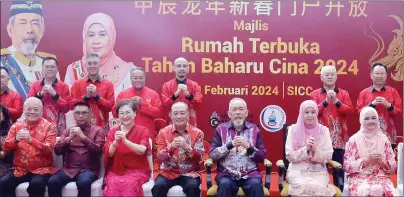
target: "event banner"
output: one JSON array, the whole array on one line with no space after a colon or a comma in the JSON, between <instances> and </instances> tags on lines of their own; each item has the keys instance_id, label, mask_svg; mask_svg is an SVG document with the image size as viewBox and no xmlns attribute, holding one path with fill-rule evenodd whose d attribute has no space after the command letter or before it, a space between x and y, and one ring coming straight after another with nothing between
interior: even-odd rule
<instances>
[{"instance_id":1,"label":"event banner","mask_svg":"<svg viewBox=\"0 0 404 197\"><path fill-rule=\"evenodd\" d=\"M227 113L229 101L236 96L246 100L249 112L247 120L260 126L269 157L273 162L283 157L283 144L282 125L295 123L298 115L300 103L309 98L312 91L322 87L320 72L323 65L335 65L338 73L337 87L347 90L355 108L360 91L371 86L370 67L374 62L384 63L388 69L387 84L403 95L403 23L404 1L293 1L273 0L251 1L119 1L47 0L41 2L43 13L39 20L29 21L15 21L15 17L10 17L11 1L1 1L1 47L5 53L18 49L25 39L34 39L36 44L33 49L38 56L55 55L60 63L60 79L71 82L83 76L82 61L87 53L95 52L101 55L101 74L118 86L123 75L128 73L130 67L136 66L143 67L147 74L146 86L160 93L164 83L174 78L175 74L172 69L174 60L179 57L185 57L189 62L190 71L187 77L200 85L203 97L202 103L196 107L197 125L205 134L205 141L211 141L217 124L229 120ZM40 62L31 62L30 69L22 71L27 79L28 85L42 77ZM359 130L359 117L357 111L349 116L348 129L351 136ZM398 134L402 135L403 116L394 118ZM121 61L109 60L113 56Z\"/></svg>"}]
</instances>

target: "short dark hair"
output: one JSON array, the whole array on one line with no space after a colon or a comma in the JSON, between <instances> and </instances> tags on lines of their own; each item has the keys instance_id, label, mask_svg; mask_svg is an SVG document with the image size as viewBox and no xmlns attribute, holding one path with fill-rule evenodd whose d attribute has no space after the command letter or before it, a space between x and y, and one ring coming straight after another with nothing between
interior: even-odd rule
<instances>
[{"instance_id":1,"label":"short dark hair","mask_svg":"<svg viewBox=\"0 0 404 197\"><path fill-rule=\"evenodd\" d=\"M376 63L372 65L371 68L371 73L372 73L375 67L380 66L382 66L385 70L387 74L387 72L388 70L386 66L381 63Z\"/></svg>"},{"instance_id":2,"label":"short dark hair","mask_svg":"<svg viewBox=\"0 0 404 197\"><path fill-rule=\"evenodd\" d=\"M74 106L75 109L77 106L84 106L91 110L91 108L89 104L84 102L77 102Z\"/></svg>"},{"instance_id":3,"label":"short dark hair","mask_svg":"<svg viewBox=\"0 0 404 197\"><path fill-rule=\"evenodd\" d=\"M9 70L5 67L4 66L0 66L0 71L1 69L6 71L7 73L8 74L9 74Z\"/></svg>"},{"instance_id":4,"label":"short dark hair","mask_svg":"<svg viewBox=\"0 0 404 197\"><path fill-rule=\"evenodd\" d=\"M53 57L48 56L50 57L47 57L43 58L42 63L42 67L44 65L46 61L50 61L51 60L55 61L57 68L59 64L57 59Z\"/></svg>"},{"instance_id":5,"label":"short dark hair","mask_svg":"<svg viewBox=\"0 0 404 197\"><path fill-rule=\"evenodd\" d=\"M130 106L135 113L137 112L137 107L136 105L132 100L128 99L124 99L120 101L119 101L116 106L116 114L119 114L119 109L124 106L126 105Z\"/></svg>"}]
</instances>

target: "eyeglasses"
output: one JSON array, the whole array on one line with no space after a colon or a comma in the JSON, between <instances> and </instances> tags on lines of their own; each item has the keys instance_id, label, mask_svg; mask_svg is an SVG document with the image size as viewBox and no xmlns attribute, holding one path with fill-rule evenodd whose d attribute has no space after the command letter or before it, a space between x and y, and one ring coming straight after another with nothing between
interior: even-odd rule
<instances>
[{"instance_id":1,"label":"eyeglasses","mask_svg":"<svg viewBox=\"0 0 404 197\"><path fill-rule=\"evenodd\" d=\"M81 111L76 111L72 113L75 114L73 115L80 116L81 115L86 116L90 113L86 111L80 112Z\"/></svg>"},{"instance_id":2,"label":"eyeglasses","mask_svg":"<svg viewBox=\"0 0 404 197\"><path fill-rule=\"evenodd\" d=\"M86 63L88 64L86 65L91 66L96 66L100 63L96 61L91 61Z\"/></svg>"},{"instance_id":3,"label":"eyeglasses","mask_svg":"<svg viewBox=\"0 0 404 197\"><path fill-rule=\"evenodd\" d=\"M33 112L37 113L41 111L41 109L39 108L28 108L24 110L28 112Z\"/></svg>"}]
</instances>

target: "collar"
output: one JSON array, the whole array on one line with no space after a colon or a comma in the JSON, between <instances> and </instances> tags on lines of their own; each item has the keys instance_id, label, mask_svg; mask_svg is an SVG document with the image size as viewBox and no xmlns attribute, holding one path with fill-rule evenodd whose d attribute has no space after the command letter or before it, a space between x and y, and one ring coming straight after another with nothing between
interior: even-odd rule
<instances>
[{"instance_id":1,"label":"collar","mask_svg":"<svg viewBox=\"0 0 404 197\"><path fill-rule=\"evenodd\" d=\"M52 85L54 88L57 84L58 80L57 78L53 81ZM46 79L43 78L40 84L42 86L46 85L45 84L44 80Z\"/></svg>"},{"instance_id":2,"label":"collar","mask_svg":"<svg viewBox=\"0 0 404 197\"><path fill-rule=\"evenodd\" d=\"M90 130L92 125L90 124L91 123L87 124L83 126L79 126L81 130L82 129L85 133L88 133Z\"/></svg>"},{"instance_id":3,"label":"collar","mask_svg":"<svg viewBox=\"0 0 404 197\"><path fill-rule=\"evenodd\" d=\"M179 84L185 84L186 86L187 80L186 78L182 81L176 78L175 79L176 83Z\"/></svg>"},{"instance_id":4,"label":"collar","mask_svg":"<svg viewBox=\"0 0 404 197\"><path fill-rule=\"evenodd\" d=\"M373 84L372 84L370 88L371 92L378 91L374 88ZM386 86L384 86L379 90L382 91L386 91Z\"/></svg>"},{"instance_id":5,"label":"collar","mask_svg":"<svg viewBox=\"0 0 404 197\"><path fill-rule=\"evenodd\" d=\"M45 119L41 118L37 121L33 122L28 122L28 120L25 120L25 123L29 131L31 128L37 127L36 126Z\"/></svg>"},{"instance_id":6,"label":"collar","mask_svg":"<svg viewBox=\"0 0 404 197\"><path fill-rule=\"evenodd\" d=\"M99 74L96 80L97 81L101 83L102 78L101 77ZM88 75L86 80L87 82L92 81L89 77Z\"/></svg>"},{"instance_id":7,"label":"collar","mask_svg":"<svg viewBox=\"0 0 404 197\"><path fill-rule=\"evenodd\" d=\"M187 125L185 129L185 132L189 132L187 131L191 130L191 126L188 122ZM172 124L172 130L171 131L172 133L177 132L179 133L176 128L174 124Z\"/></svg>"},{"instance_id":8,"label":"collar","mask_svg":"<svg viewBox=\"0 0 404 197\"><path fill-rule=\"evenodd\" d=\"M20 62L25 65L29 65L27 66L31 67L36 65L36 58L37 60L35 53L34 56L32 59L29 59L22 54L13 46L11 46L10 48L9 46L9 51L10 49L13 53L14 58Z\"/></svg>"},{"instance_id":9,"label":"collar","mask_svg":"<svg viewBox=\"0 0 404 197\"><path fill-rule=\"evenodd\" d=\"M8 94L10 90L7 86L5 90L5 91L0 94Z\"/></svg>"},{"instance_id":10,"label":"collar","mask_svg":"<svg viewBox=\"0 0 404 197\"><path fill-rule=\"evenodd\" d=\"M326 93L326 90L323 86L321 89L321 93ZM339 93L339 88L335 87L334 90L336 93Z\"/></svg>"},{"instance_id":11,"label":"collar","mask_svg":"<svg viewBox=\"0 0 404 197\"><path fill-rule=\"evenodd\" d=\"M250 128L249 124L248 126L246 119L243 124L243 130L241 131L243 131ZM236 130L231 120L230 122L229 120L228 125L229 129L233 129L235 132Z\"/></svg>"}]
</instances>

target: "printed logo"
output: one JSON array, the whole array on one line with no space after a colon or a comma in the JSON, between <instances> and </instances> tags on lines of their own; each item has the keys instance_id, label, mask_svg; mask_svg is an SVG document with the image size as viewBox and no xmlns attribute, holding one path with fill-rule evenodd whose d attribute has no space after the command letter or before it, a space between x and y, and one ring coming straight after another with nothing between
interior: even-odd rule
<instances>
[{"instance_id":1,"label":"printed logo","mask_svg":"<svg viewBox=\"0 0 404 197\"><path fill-rule=\"evenodd\" d=\"M266 130L270 132L276 132L282 129L284 124L286 123L286 115L283 109L280 107L276 105L269 105L263 109L260 115L260 122L262 127Z\"/></svg>"}]
</instances>

